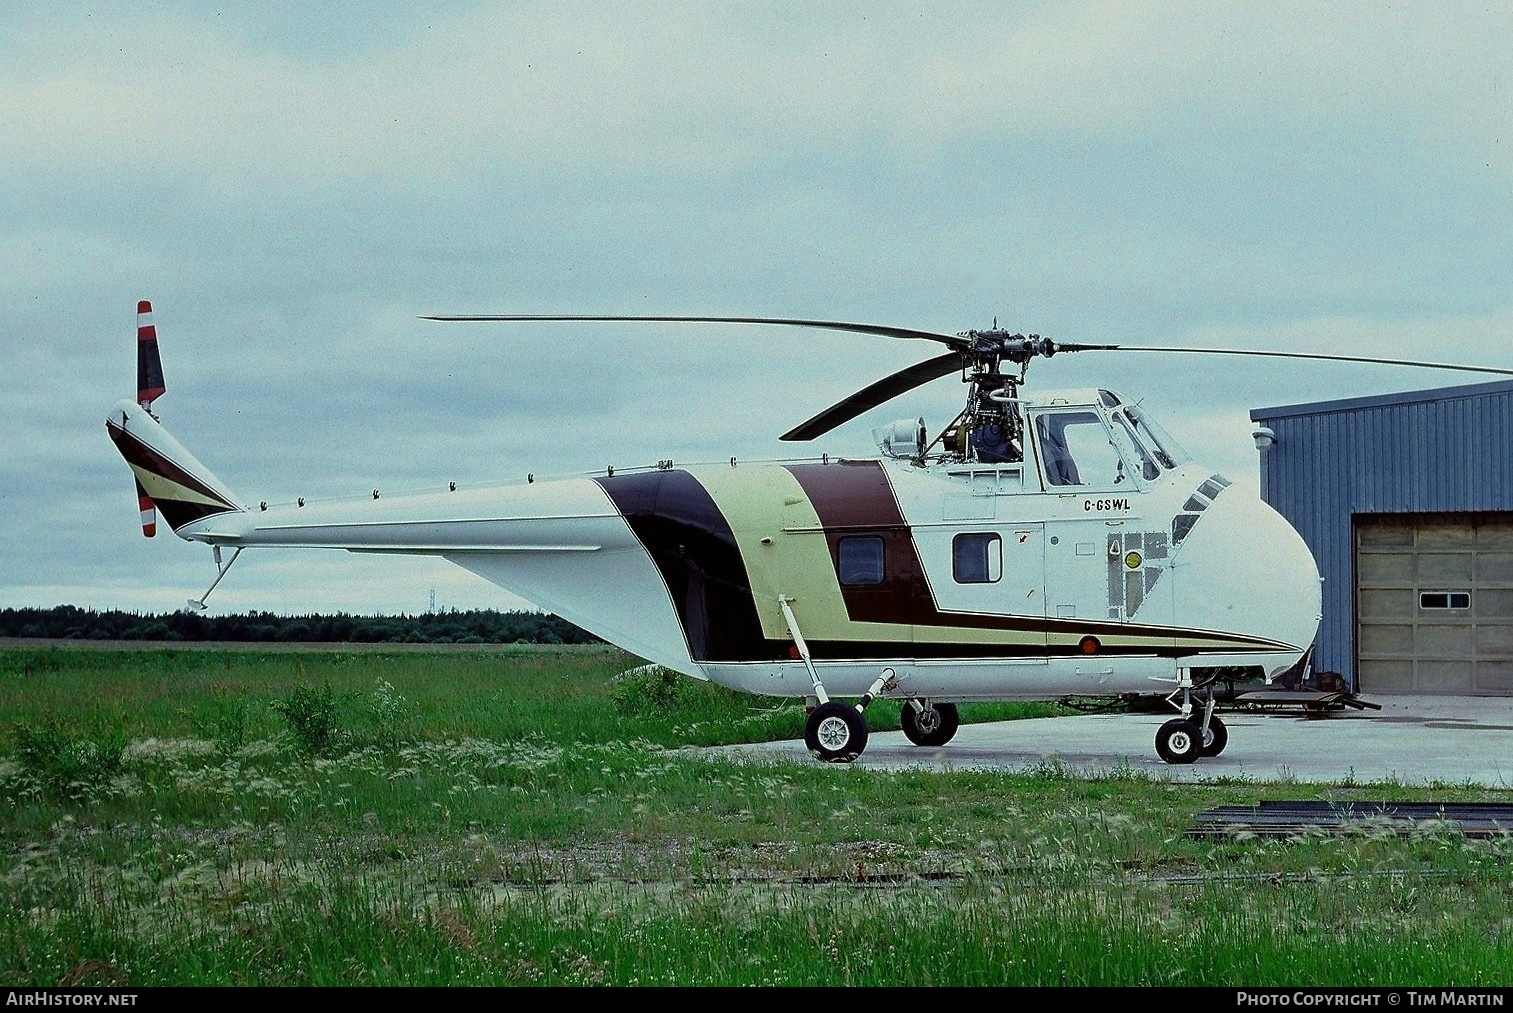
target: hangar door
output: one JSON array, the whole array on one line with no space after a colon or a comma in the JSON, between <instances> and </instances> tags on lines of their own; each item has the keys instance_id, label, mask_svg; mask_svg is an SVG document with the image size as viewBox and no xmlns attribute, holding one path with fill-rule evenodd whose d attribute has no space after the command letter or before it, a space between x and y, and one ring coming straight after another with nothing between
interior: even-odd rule
<instances>
[{"instance_id":1,"label":"hangar door","mask_svg":"<svg viewBox=\"0 0 1513 1013\"><path fill-rule=\"evenodd\" d=\"M1453 694L1513 694L1513 514L1468 515L1356 516L1357 691Z\"/></svg>"}]
</instances>

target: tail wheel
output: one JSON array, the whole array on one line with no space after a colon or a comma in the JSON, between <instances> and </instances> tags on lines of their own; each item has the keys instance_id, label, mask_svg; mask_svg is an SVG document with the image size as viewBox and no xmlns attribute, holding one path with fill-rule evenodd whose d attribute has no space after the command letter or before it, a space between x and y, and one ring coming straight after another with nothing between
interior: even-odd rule
<instances>
[{"instance_id":1,"label":"tail wheel","mask_svg":"<svg viewBox=\"0 0 1513 1013\"><path fill-rule=\"evenodd\" d=\"M1222 753L1228 743L1228 735L1227 728L1218 717L1215 715L1210 717L1207 730L1204 734L1201 750L1201 755L1206 757L1217 756Z\"/></svg>"},{"instance_id":2,"label":"tail wheel","mask_svg":"<svg viewBox=\"0 0 1513 1013\"><path fill-rule=\"evenodd\" d=\"M1203 752L1203 734L1195 723L1185 718L1178 718L1165 722L1157 732L1155 744L1158 755L1168 764L1188 764L1194 762Z\"/></svg>"},{"instance_id":3,"label":"tail wheel","mask_svg":"<svg viewBox=\"0 0 1513 1013\"><path fill-rule=\"evenodd\" d=\"M923 710L917 712L912 701L903 705L901 715L902 730L909 741L918 746L943 746L952 740L957 732L960 722L958 710L955 704L920 701L923 705Z\"/></svg>"},{"instance_id":4,"label":"tail wheel","mask_svg":"<svg viewBox=\"0 0 1513 1013\"><path fill-rule=\"evenodd\" d=\"M830 701L815 709L806 720L804 736L806 745L814 756L827 762L848 763L857 758L865 749L868 738L868 728L862 714L853 706L836 701Z\"/></svg>"}]
</instances>

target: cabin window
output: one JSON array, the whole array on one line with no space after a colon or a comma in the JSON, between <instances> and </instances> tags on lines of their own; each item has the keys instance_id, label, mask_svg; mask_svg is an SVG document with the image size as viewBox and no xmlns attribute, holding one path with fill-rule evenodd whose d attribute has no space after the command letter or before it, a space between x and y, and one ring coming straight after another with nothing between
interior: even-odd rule
<instances>
[{"instance_id":1,"label":"cabin window","mask_svg":"<svg viewBox=\"0 0 1513 1013\"><path fill-rule=\"evenodd\" d=\"M1094 410L1076 410L1043 414L1038 417L1036 424L1047 481L1052 486L1089 486L1097 488L1113 488L1122 477L1123 465L1101 416Z\"/></svg>"},{"instance_id":2,"label":"cabin window","mask_svg":"<svg viewBox=\"0 0 1513 1013\"><path fill-rule=\"evenodd\" d=\"M838 545L839 578L842 585L857 586L879 585L884 581L884 540L877 536L855 536L840 538Z\"/></svg>"},{"instance_id":3,"label":"cabin window","mask_svg":"<svg viewBox=\"0 0 1513 1013\"><path fill-rule=\"evenodd\" d=\"M1421 592L1420 597L1420 608L1427 610L1469 610L1471 603L1471 596L1469 591L1437 591L1435 592Z\"/></svg>"},{"instance_id":4,"label":"cabin window","mask_svg":"<svg viewBox=\"0 0 1513 1013\"><path fill-rule=\"evenodd\" d=\"M954 580L959 583L996 583L1002 575L1002 544L1000 536L995 533L963 533L955 536L952 543Z\"/></svg>"}]
</instances>

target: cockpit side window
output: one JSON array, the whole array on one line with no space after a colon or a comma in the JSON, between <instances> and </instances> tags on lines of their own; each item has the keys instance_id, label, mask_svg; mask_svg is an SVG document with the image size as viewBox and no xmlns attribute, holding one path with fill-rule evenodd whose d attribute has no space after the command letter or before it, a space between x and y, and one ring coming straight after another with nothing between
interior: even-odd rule
<instances>
[{"instance_id":1,"label":"cockpit side window","mask_svg":"<svg viewBox=\"0 0 1513 1013\"><path fill-rule=\"evenodd\" d=\"M1096 488L1111 488L1121 480L1123 471L1122 461L1111 440L1103 419L1096 411L1085 409L1045 413L1038 416L1036 426L1047 482L1053 486L1088 486Z\"/></svg>"},{"instance_id":2,"label":"cockpit side window","mask_svg":"<svg viewBox=\"0 0 1513 1013\"><path fill-rule=\"evenodd\" d=\"M1168 469L1175 468L1192 459L1190 455L1151 417L1136 405L1129 405L1126 411L1139 440L1149 448L1161 467Z\"/></svg>"},{"instance_id":3,"label":"cockpit side window","mask_svg":"<svg viewBox=\"0 0 1513 1013\"><path fill-rule=\"evenodd\" d=\"M1116 441L1123 449L1126 457L1138 464L1142 479L1153 480L1159 477L1160 469L1150 453L1135 434L1134 426L1123 412L1117 412L1112 415L1113 421L1112 428Z\"/></svg>"}]
</instances>

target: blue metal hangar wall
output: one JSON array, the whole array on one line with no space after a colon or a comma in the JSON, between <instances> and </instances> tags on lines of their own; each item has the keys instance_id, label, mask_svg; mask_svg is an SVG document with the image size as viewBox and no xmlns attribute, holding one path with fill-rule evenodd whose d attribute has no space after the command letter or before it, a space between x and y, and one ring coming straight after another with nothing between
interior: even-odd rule
<instances>
[{"instance_id":1,"label":"blue metal hangar wall","mask_svg":"<svg viewBox=\"0 0 1513 1013\"><path fill-rule=\"evenodd\" d=\"M1342 672L1357 693L1513 695L1513 380L1491 383L1254 410L1262 496L1297 528L1313 551L1323 577L1323 614L1313 668Z\"/></svg>"}]
</instances>

